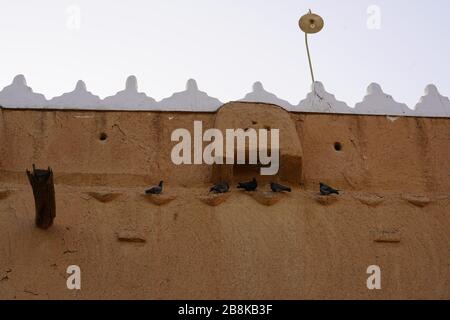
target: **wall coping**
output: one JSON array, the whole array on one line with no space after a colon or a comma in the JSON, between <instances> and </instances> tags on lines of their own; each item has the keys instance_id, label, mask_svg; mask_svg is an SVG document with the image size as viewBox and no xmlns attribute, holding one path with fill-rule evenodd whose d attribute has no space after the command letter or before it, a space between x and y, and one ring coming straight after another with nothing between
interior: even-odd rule
<instances>
[{"instance_id":1,"label":"wall coping","mask_svg":"<svg viewBox=\"0 0 450 320\"><path fill-rule=\"evenodd\" d=\"M87 90L87 86L82 80L78 81L74 90L57 97L47 100L43 94L33 92L32 88L28 86L25 77L17 74L11 85L5 87L0 93L0 104L1 108L26 109L60 109L83 110L114 110L141 111L196 112L216 112L224 103L202 91L198 87L197 82L193 79L188 80L184 91L174 93L171 97L157 101L146 94L138 91L138 83L135 76L129 76L126 81L125 89L103 99ZM450 117L450 99L440 94L436 86L431 84L426 87L424 95L412 109L403 103L396 102L392 96L384 92L379 84L373 83L368 86L366 96L352 108L344 102L337 100L333 94L329 93L321 82L315 82L304 100L300 101L298 105L293 105L265 89L261 82L255 82L252 91L237 101L275 104L292 112L343 114L400 116L427 117Z\"/></svg>"}]
</instances>

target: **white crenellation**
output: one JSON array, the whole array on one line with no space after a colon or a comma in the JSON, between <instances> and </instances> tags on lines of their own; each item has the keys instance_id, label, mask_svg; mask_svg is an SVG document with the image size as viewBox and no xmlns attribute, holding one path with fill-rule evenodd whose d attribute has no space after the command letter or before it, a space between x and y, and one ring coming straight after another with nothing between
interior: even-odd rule
<instances>
[{"instance_id":1,"label":"white crenellation","mask_svg":"<svg viewBox=\"0 0 450 320\"><path fill-rule=\"evenodd\" d=\"M149 97L144 93L138 92L138 88L137 79L135 76L129 76L126 81L125 89L119 92L113 96L107 97L102 101L103 108L105 109L122 110L120 109L131 110L158 110L158 105L155 99Z\"/></svg>"},{"instance_id":2,"label":"white crenellation","mask_svg":"<svg viewBox=\"0 0 450 320\"><path fill-rule=\"evenodd\" d=\"M255 82L253 86L253 91L249 93L242 99L239 101L250 102L258 102L274 104L282 107L290 111L293 107L288 101L280 99L276 95L265 90L261 82Z\"/></svg>"},{"instance_id":3,"label":"white crenellation","mask_svg":"<svg viewBox=\"0 0 450 320\"><path fill-rule=\"evenodd\" d=\"M192 79L189 79L186 85L186 90L182 92L174 93L171 97L161 100L158 104L159 110L170 111L179 111L202 112L215 112L223 103L217 99L209 96L204 92L200 91L196 81Z\"/></svg>"},{"instance_id":4,"label":"white crenellation","mask_svg":"<svg viewBox=\"0 0 450 320\"><path fill-rule=\"evenodd\" d=\"M420 99L419 103L415 106L414 115L417 116L442 117L450 117L450 101L448 97L445 97L440 94L436 86L429 84L425 89L425 95Z\"/></svg>"},{"instance_id":5,"label":"white crenellation","mask_svg":"<svg viewBox=\"0 0 450 320\"><path fill-rule=\"evenodd\" d=\"M196 81L192 79L188 80L185 91L175 93L171 96L158 102L144 93L138 91L138 84L135 76L129 76L126 81L125 89L112 96L101 99L87 90L86 85L82 80L78 81L74 91L62 95L49 100L43 95L35 92L29 87L23 75L17 75L11 84L5 87L0 93L0 107L4 108L63 109L98 110L147 110L191 112L215 112L224 104L218 99L211 97L205 92L199 90ZM425 94L414 108L409 108L406 104L396 102L393 97L383 92L379 84L373 83L368 86L367 93L362 102L356 104L355 108L351 108L344 102L337 100L334 95L327 92L321 82L316 82L312 85L310 94L295 107L288 102L265 90L261 82L256 82L253 86L253 90L239 101L268 103L277 105L293 112L347 114L374 115L388 116L392 119L403 116L424 117L450 117L450 99L440 94L436 86L430 84L425 89Z\"/></svg>"},{"instance_id":6,"label":"white crenellation","mask_svg":"<svg viewBox=\"0 0 450 320\"><path fill-rule=\"evenodd\" d=\"M321 82L315 82L311 87L311 92L307 94L307 97L299 103L300 104L290 111L301 112L306 112L329 113L338 113L349 114L353 113L353 109L348 106L345 102L338 101L333 94L328 93Z\"/></svg>"},{"instance_id":7,"label":"white crenellation","mask_svg":"<svg viewBox=\"0 0 450 320\"><path fill-rule=\"evenodd\" d=\"M380 115L399 116L404 116L412 114L412 110L408 108L406 104L396 102L391 95L384 93L380 85L376 83L373 83L368 86L367 90L367 94L364 98L362 102L356 104L355 109L356 114Z\"/></svg>"},{"instance_id":8,"label":"white crenellation","mask_svg":"<svg viewBox=\"0 0 450 320\"><path fill-rule=\"evenodd\" d=\"M101 99L97 96L92 94L91 92L87 91L86 85L83 81L79 80L76 85L74 91L70 92L54 98L49 101L49 106L53 108L74 109L101 109Z\"/></svg>"},{"instance_id":9,"label":"white crenellation","mask_svg":"<svg viewBox=\"0 0 450 320\"><path fill-rule=\"evenodd\" d=\"M31 88L27 86L26 80L23 75L17 75L13 80L12 84L4 88L0 93L0 106L7 108L43 108L47 106L48 102L44 95L33 92Z\"/></svg>"}]
</instances>

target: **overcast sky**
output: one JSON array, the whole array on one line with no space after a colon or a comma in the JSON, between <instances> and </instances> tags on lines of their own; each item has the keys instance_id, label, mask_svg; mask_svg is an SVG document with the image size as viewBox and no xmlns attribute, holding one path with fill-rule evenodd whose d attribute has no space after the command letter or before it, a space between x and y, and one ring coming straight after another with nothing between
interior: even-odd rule
<instances>
[{"instance_id":1,"label":"overcast sky","mask_svg":"<svg viewBox=\"0 0 450 320\"><path fill-rule=\"evenodd\" d=\"M298 18L310 8L324 17L326 25L321 33L311 36L310 44L317 81L322 81L327 90L352 106L363 98L368 83L377 82L399 102L415 105L427 84L435 83L443 95L450 96L450 1L446 0L310 0L213 0L73 0L8 1L0 0L1 65L0 88L9 85L16 74L24 74L33 91L43 93L48 98L73 90L77 79L85 80L89 90L103 98L123 89L126 76L133 74L137 76L140 90L159 100L185 88L186 79L195 78L202 90L224 102L241 98L249 91L254 81L261 81L266 89L295 104L305 97L310 88L310 78L303 36L298 27Z\"/></svg>"}]
</instances>

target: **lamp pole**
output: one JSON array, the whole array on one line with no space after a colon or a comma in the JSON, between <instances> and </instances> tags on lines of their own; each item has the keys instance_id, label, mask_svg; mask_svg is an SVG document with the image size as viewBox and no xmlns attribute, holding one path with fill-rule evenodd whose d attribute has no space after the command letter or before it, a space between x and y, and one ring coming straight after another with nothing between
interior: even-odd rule
<instances>
[{"instance_id":1,"label":"lamp pole","mask_svg":"<svg viewBox=\"0 0 450 320\"><path fill-rule=\"evenodd\" d=\"M314 85L315 79L314 74L309 46L308 41L308 34L312 34L320 32L324 26L324 20L318 15L313 13L310 9L309 12L301 17L299 21L299 26L301 30L305 33L305 42L307 53L310 70L312 81Z\"/></svg>"}]
</instances>

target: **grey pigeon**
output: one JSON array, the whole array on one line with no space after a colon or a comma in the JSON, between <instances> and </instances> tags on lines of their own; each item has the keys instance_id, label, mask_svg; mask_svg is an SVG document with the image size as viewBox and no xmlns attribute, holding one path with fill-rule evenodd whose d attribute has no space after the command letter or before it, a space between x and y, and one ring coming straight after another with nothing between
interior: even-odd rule
<instances>
[{"instance_id":1,"label":"grey pigeon","mask_svg":"<svg viewBox=\"0 0 450 320\"><path fill-rule=\"evenodd\" d=\"M162 193L163 189L163 181L160 181L159 185L151 188L145 191L146 194L153 194L158 195Z\"/></svg>"},{"instance_id":2,"label":"grey pigeon","mask_svg":"<svg viewBox=\"0 0 450 320\"><path fill-rule=\"evenodd\" d=\"M290 187L284 186L280 184L276 183L271 183L270 186L272 191L276 193L282 192L287 191L285 192L290 192L292 191Z\"/></svg>"},{"instance_id":3,"label":"grey pigeon","mask_svg":"<svg viewBox=\"0 0 450 320\"><path fill-rule=\"evenodd\" d=\"M210 189L210 192L219 193L227 193L229 190L229 184L225 182L221 182L216 184Z\"/></svg>"},{"instance_id":4,"label":"grey pigeon","mask_svg":"<svg viewBox=\"0 0 450 320\"><path fill-rule=\"evenodd\" d=\"M245 189L247 191L256 191L258 185L256 179L254 178L253 177L252 181L248 182L241 182L239 183L237 188L240 189Z\"/></svg>"},{"instance_id":5,"label":"grey pigeon","mask_svg":"<svg viewBox=\"0 0 450 320\"><path fill-rule=\"evenodd\" d=\"M323 195L327 196L332 194L336 194L339 195L339 191L323 183L320 183L320 193Z\"/></svg>"}]
</instances>

